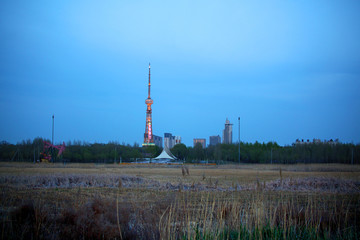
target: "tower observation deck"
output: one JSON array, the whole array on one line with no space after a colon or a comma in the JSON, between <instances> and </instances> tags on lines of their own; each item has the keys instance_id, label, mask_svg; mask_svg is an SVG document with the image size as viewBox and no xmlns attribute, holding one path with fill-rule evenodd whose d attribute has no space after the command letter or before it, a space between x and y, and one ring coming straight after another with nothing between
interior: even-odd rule
<instances>
[{"instance_id":1,"label":"tower observation deck","mask_svg":"<svg viewBox=\"0 0 360 240\"><path fill-rule=\"evenodd\" d=\"M153 101L150 96L150 89L151 85L150 78L150 62L149 64L149 73L148 92L148 97L145 101L146 106L147 104L146 117L146 123L144 137L144 144L143 142L142 146L152 146L156 145L154 143L152 128L152 111L151 106L153 103Z\"/></svg>"}]
</instances>

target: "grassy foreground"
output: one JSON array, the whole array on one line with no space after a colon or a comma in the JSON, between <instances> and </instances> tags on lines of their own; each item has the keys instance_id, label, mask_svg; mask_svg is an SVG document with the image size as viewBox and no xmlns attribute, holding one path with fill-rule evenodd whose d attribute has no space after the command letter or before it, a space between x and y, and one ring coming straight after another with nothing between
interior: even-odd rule
<instances>
[{"instance_id":1,"label":"grassy foreground","mask_svg":"<svg viewBox=\"0 0 360 240\"><path fill-rule=\"evenodd\" d=\"M8 239L241 239L359 239L360 221L360 166L340 165L251 165L203 166L187 165L189 173L180 166L148 165L105 165L83 164L34 164L0 163L0 183L1 239Z\"/></svg>"}]
</instances>

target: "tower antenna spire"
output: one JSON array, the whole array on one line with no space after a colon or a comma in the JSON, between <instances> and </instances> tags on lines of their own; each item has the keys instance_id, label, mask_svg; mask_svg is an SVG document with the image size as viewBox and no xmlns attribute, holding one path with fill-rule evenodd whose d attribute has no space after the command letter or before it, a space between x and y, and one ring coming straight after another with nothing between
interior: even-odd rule
<instances>
[{"instance_id":1,"label":"tower antenna spire","mask_svg":"<svg viewBox=\"0 0 360 240\"><path fill-rule=\"evenodd\" d=\"M151 69L150 64L149 62L149 77L148 90L148 97L150 100L150 89L151 85L150 80L150 67Z\"/></svg>"}]
</instances>

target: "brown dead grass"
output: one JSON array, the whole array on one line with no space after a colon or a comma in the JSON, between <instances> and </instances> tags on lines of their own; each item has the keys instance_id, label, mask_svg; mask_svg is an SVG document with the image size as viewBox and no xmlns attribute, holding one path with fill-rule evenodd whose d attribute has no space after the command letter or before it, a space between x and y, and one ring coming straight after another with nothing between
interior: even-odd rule
<instances>
[{"instance_id":1,"label":"brown dead grass","mask_svg":"<svg viewBox=\"0 0 360 240\"><path fill-rule=\"evenodd\" d=\"M267 223L287 229L291 226L313 226L320 234L322 227L325 231L340 233L345 229L359 230L360 198L359 188L360 174L360 167L340 164L324 165L319 164L309 165L230 165L214 166L188 165L189 174L183 174L182 166L153 165L139 165L52 164L0 163L0 218L2 225L2 233L10 239L27 238L63 239L68 238L84 239L119 238L119 225L124 239L159 239L180 238L186 233L189 239L194 238L194 228L199 227L202 231L217 235L226 225L237 230L240 225L249 229L262 227Z\"/></svg>"},{"instance_id":2,"label":"brown dead grass","mask_svg":"<svg viewBox=\"0 0 360 240\"><path fill-rule=\"evenodd\" d=\"M254 164L209 166L199 165L188 165L191 175L182 175L182 165L135 164L131 165L107 164L81 164L75 163L63 165L64 164L54 164L10 163L6 163L0 163L0 176L21 176L59 174L81 174L124 175L135 176L164 183L176 184L180 182L185 184L208 183L216 183L220 187L230 187L236 184L251 184L257 181L264 182L273 181L280 178L279 171L281 167L282 171L282 178L299 178L320 177L346 179L360 181L360 165L328 164L309 164L287 165Z\"/></svg>"},{"instance_id":3,"label":"brown dead grass","mask_svg":"<svg viewBox=\"0 0 360 240\"><path fill-rule=\"evenodd\" d=\"M247 191L235 192L178 192L158 191L143 189L81 188L75 189L35 189L30 191L9 189L6 195L8 199L1 195L1 208L3 212L7 203L13 205L0 215L6 217L2 231L15 239L22 238L29 239L33 238L48 239L119 239L118 226L121 226L121 232L123 239L181 239L184 235L191 239L196 239L196 228L203 232L211 235L220 233L225 227L236 230L241 226L250 229L261 228L268 224L272 227L280 227L290 232L290 227L306 227L313 228L320 234L325 232L330 236L338 234L342 236L342 231L348 229L355 231L359 228L359 194L354 195L342 194L314 194L304 193ZM119 217L119 225L117 221L117 213ZM227 239L218 236L217 239Z\"/></svg>"}]
</instances>

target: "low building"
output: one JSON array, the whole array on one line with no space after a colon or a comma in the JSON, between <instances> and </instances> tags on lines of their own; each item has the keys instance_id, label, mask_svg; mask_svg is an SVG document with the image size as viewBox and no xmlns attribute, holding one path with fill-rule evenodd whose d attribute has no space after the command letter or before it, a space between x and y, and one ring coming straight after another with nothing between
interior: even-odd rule
<instances>
[{"instance_id":1,"label":"low building","mask_svg":"<svg viewBox=\"0 0 360 240\"><path fill-rule=\"evenodd\" d=\"M159 147L162 148L163 146L163 141L162 137L154 135L153 136L154 144Z\"/></svg>"},{"instance_id":2,"label":"low building","mask_svg":"<svg viewBox=\"0 0 360 240\"><path fill-rule=\"evenodd\" d=\"M197 143L200 143L204 149L205 147L206 149L206 139L202 138L195 138L197 139L193 139L193 146L195 147Z\"/></svg>"},{"instance_id":3,"label":"low building","mask_svg":"<svg viewBox=\"0 0 360 240\"><path fill-rule=\"evenodd\" d=\"M219 135L215 136L210 136L209 139L209 144L210 146L214 146L221 143L221 139Z\"/></svg>"}]
</instances>

